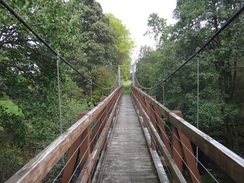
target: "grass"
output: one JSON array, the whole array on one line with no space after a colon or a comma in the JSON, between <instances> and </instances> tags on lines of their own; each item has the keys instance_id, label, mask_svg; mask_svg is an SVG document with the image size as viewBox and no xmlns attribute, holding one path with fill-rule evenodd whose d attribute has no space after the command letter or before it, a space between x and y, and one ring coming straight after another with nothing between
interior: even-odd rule
<instances>
[{"instance_id":1,"label":"grass","mask_svg":"<svg viewBox=\"0 0 244 183\"><path fill-rule=\"evenodd\" d=\"M0 98L0 106L2 106L8 109L6 111L9 113L15 114L21 116L23 116L23 114L20 108L9 99L6 97L2 97L4 98Z\"/></svg>"},{"instance_id":2,"label":"grass","mask_svg":"<svg viewBox=\"0 0 244 183\"><path fill-rule=\"evenodd\" d=\"M123 82L122 94L131 94L130 85L131 85L131 81L125 81L127 82Z\"/></svg>"}]
</instances>

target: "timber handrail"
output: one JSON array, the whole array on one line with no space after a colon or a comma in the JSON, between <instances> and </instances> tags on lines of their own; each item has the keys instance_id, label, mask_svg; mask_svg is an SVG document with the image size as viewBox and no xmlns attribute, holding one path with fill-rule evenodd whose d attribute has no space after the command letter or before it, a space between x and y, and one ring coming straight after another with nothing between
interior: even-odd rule
<instances>
[{"instance_id":1,"label":"timber handrail","mask_svg":"<svg viewBox=\"0 0 244 183\"><path fill-rule=\"evenodd\" d=\"M150 118L147 114L142 105L140 99L136 96L135 92L132 91L132 96L138 109L141 116L143 120L144 125L143 126L145 129L148 125L149 126L152 138L151 136L151 145L152 147L156 141L163 155L168 163L169 168L171 172L173 175L175 181L179 183L186 183L186 181L181 172L175 163L168 150L161 139L156 130ZM153 140L152 139L155 138L155 141ZM151 148L154 149L155 151L155 148ZM148 124L145 124L146 123Z\"/></svg>"},{"instance_id":2,"label":"timber handrail","mask_svg":"<svg viewBox=\"0 0 244 183\"><path fill-rule=\"evenodd\" d=\"M117 107L119 101L121 96L122 87L118 87L118 88L114 90L111 94L95 107L80 119L66 131L62 134L47 147L22 168L7 181L7 183L17 183L36 182L40 182L49 172L52 168L62 157L82 134L87 128L89 128L92 123L99 116L105 114L102 118L109 121L109 124L111 124L111 121L116 113L114 112L115 106ZM105 138L106 131L102 129L101 130L104 139ZM104 142L105 139L101 140ZM103 127L107 124L105 123ZM108 127L106 125L106 130ZM89 144L90 149L91 144Z\"/></svg>"},{"instance_id":3,"label":"timber handrail","mask_svg":"<svg viewBox=\"0 0 244 183\"><path fill-rule=\"evenodd\" d=\"M177 130L188 138L193 143L198 146L203 153L204 153L211 159L223 170L231 177L237 182L244 182L244 159L239 156L209 136L192 125L180 117L172 111L168 109L163 105L157 101L152 97L148 95L137 87L131 86L132 94L133 98L141 103L144 103L144 107L149 104L149 110L155 110L154 113L158 112L161 118L166 118L171 124ZM155 136L158 143L158 136L155 135L155 131L154 127L151 123L150 126L151 130L154 131L153 136ZM146 114L149 115L151 114ZM146 120L149 121L151 120Z\"/></svg>"}]
</instances>

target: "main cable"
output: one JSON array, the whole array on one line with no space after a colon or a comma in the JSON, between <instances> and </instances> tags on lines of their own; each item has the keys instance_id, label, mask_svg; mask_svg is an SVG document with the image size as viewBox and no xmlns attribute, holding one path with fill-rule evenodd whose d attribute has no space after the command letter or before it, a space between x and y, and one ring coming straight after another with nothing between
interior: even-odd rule
<instances>
[{"instance_id":1,"label":"main cable","mask_svg":"<svg viewBox=\"0 0 244 183\"><path fill-rule=\"evenodd\" d=\"M53 49L36 31L22 18L21 17L21 16L16 13L14 9L7 4L4 0L0 0L1 4L12 14L23 24L26 28L36 36L38 40L42 42L55 56L59 56L60 59L67 65L71 68L77 73L88 81L89 83L94 85L103 90L109 90L113 88L114 86L115 85L111 86L113 87L107 88L102 87L91 80L86 76L80 72L70 63L64 58L60 56L58 52ZM116 79L117 81L117 78Z\"/></svg>"},{"instance_id":2,"label":"main cable","mask_svg":"<svg viewBox=\"0 0 244 183\"><path fill-rule=\"evenodd\" d=\"M139 82L136 76L136 74L135 75L134 74L135 80L139 87L146 90L151 90L153 88L151 87L143 87Z\"/></svg>"},{"instance_id":3,"label":"main cable","mask_svg":"<svg viewBox=\"0 0 244 183\"><path fill-rule=\"evenodd\" d=\"M174 75L189 62L195 57L203 51L205 47L209 45L211 42L213 40L231 23L243 12L244 8L244 6L238 10L222 27L206 42L187 60L176 69L170 74L165 78L152 87L146 89L153 89L157 87L161 84L164 83ZM144 90L146 88L145 86Z\"/></svg>"}]
</instances>

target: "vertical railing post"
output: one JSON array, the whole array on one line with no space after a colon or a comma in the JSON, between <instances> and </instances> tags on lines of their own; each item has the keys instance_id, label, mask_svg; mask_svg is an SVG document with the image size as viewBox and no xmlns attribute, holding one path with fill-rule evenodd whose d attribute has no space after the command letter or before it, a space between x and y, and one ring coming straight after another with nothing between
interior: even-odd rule
<instances>
[{"instance_id":1,"label":"vertical railing post","mask_svg":"<svg viewBox=\"0 0 244 183\"><path fill-rule=\"evenodd\" d=\"M90 141L90 127L89 125L83 133L82 132L81 138L82 140L85 139L83 143L81 144L80 149L79 156L79 160L81 161L80 165L81 169L84 165L90 154L91 154L90 143L91 139Z\"/></svg>"},{"instance_id":2,"label":"vertical railing post","mask_svg":"<svg viewBox=\"0 0 244 183\"><path fill-rule=\"evenodd\" d=\"M95 120L94 119L94 124L93 124L94 126L92 127L91 140L92 140L91 145L91 149L93 149L96 143L96 141L99 135L100 135L99 132L99 128L103 120L103 116L105 109L106 111L106 106L97 116ZM106 99L106 96L101 97L101 102Z\"/></svg>"},{"instance_id":3,"label":"vertical railing post","mask_svg":"<svg viewBox=\"0 0 244 183\"><path fill-rule=\"evenodd\" d=\"M64 183L69 182L70 177L71 177L73 172L75 168L75 164L78 158L79 151L81 151L81 147L80 149L79 147L83 140L84 136L84 131L79 138L76 140L70 148L68 153L67 160L67 166L65 167L61 182ZM87 111L83 111L78 114L78 120L82 118L83 116L87 114ZM88 130L87 128L85 131ZM88 143L88 142L89 141L85 142ZM89 136L88 138L90 138Z\"/></svg>"},{"instance_id":4,"label":"vertical railing post","mask_svg":"<svg viewBox=\"0 0 244 183\"><path fill-rule=\"evenodd\" d=\"M164 122L160 113L158 109L154 107L153 109L155 112L155 117L157 120L157 125L158 123L160 133L159 133L164 143L170 154L172 154L171 148L170 146L169 137L167 135L165 128ZM156 97L151 97L154 98L156 101Z\"/></svg>"},{"instance_id":5,"label":"vertical railing post","mask_svg":"<svg viewBox=\"0 0 244 183\"><path fill-rule=\"evenodd\" d=\"M155 118L153 118L153 111L151 106L148 100L146 99L145 98L145 102L146 106L145 104L146 109L145 110L151 121L155 129L157 129L156 125ZM151 133L151 148L154 150L156 150L156 141L153 135Z\"/></svg>"},{"instance_id":6,"label":"vertical railing post","mask_svg":"<svg viewBox=\"0 0 244 183\"><path fill-rule=\"evenodd\" d=\"M183 154L181 145L179 140L179 136L178 134L177 127L176 129L173 125L172 127L172 156L174 161L178 167L181 173L182 171L182 164L183 164L182 162Z\"/></svg>"},{"instance_id":7,"label":"vertical railing post","mask_svg":"<svg viewBox=\"0 0 244 183\"><path fill-rule=\"evenodd\" d=\"M132 66L132 84L134 87L135 83L135 69L134 71L135 67L134 69L135 65L135 62Z\"/></svg>"},{"instance_id":8,"label":"vertical railing post","mask_svg":"<svg viewBox=\"0 0 244 183\"><path fill-rule=\"evenodd\" d=\"M136 95L138 99L138 103L142 103L141 104L144 108L146 105L145 100L140 93L136 90L134 90ZM145 116L145 114L144 116L141 110L139 110L139 115L142 116L143 122L143 127L146 128L148 127L148 122Z\"/></svg>"},{"instance_id":9,"label":"vertical railing post","mask_svg":"<svg viewBox=\"0 0 244 183\"><path fill-rule=\"evenodd\" d=\"M120 75L120 65L118 65L118 86L119 88L121 84L120 83L121 78Z\"/></svg>"},{"instance_id":10,"label":"vertical railing post","mask_svg":"<svg viewBox=\"0 0 244 183\"><path fill-rule=\"evenodd\" d=\"M181 131L175 128L174 127L174 132L179 134L177 134L178 137L177 142L179 138L181 143L181 147L184 157L185 161L190 170L189 172L191 180L192 183L197 183L201 182L200 174L199 173L193 151L189 138L184 135ZM180 111L171 111L180 117L183 118L182 112ZM175 136L174 134L173 137Z\"/></svg>"}]
</instances>

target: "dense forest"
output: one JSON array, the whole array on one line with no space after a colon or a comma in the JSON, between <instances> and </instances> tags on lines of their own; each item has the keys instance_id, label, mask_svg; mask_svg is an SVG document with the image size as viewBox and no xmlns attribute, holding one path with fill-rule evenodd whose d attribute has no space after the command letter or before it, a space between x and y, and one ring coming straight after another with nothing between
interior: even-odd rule
<instances>
[{"instance_id":1,"label":"dense forest","mask_svg":"<svg viewBox=\"0 0 244 183\"><path fill-rule=\"evenodd\" d=\"M78 112L91 109L98 103L103 95L108 95L111 90L103 90L93 85L83 77L69 67L59 59L24 26L1 5L0 12L0 88L0 182L4 182L12 175L58 136L60 132L66 129L76 121ZM135 44L130 37L130 33L123 23L112 14L104 14L100 4L93 0L71 0L67 1L59 0L48 0L22 1L12 0L7 2L46 42L79 71L96 84L104 88L116 87L117 71L117 65L130 63L130 54ZM60 72L60 88L62 119L62 129L60 129L60 119L58 93L57 63L58 63ZM128 80L130 72L127 68L121 71L123 80Z\"/></svg>"},{"instance_id":2,"label":"dense forest","mask_svg":"<svg viewBox=\"0 0 244 183\"><path fill-rule=\"evenodd\" d=\"M197 126L197 106L199 105L198 116L199 114L199 128L203 131L243 157L244 155L244 111L244 94L244 49L244 22L243 13L238 17L196 57L192 60L168 80L151 90L146 90L164 79L177 68L195 53L196 49L200 47L216 33L224 24L231 17L243 6L243 1L235 0L213 0L209 1L203 0L177 0L177 6L174 11L174 18L178 21L173 25L167 25L167 20L158 16L155 12L148 17L148 31L145 33L155 39L156 45L156 50L146 46L141 48L140 54L137 63L136 77L138 82L138 86L143 86L148 93L157 97L160 102L165 104L170 109L180 110L184 113L184 118L195 126ZM200 87L199 104L197 99L197 86L198 82ZM198 60L199 62L199 83L197 79Z\"/></svg>"}]
</instances>

